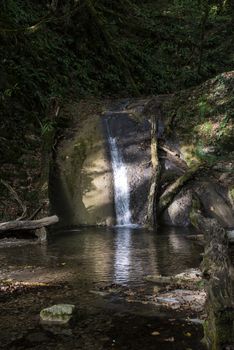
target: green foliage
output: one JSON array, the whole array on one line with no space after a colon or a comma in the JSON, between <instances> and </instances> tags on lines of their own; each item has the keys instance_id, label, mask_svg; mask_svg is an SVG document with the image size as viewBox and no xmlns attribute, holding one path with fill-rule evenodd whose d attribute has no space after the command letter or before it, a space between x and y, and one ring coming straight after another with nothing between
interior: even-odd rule
<instances>
[{"instance_id":1,"label":"green foliage","mask_svg":"<svg viewBox=\"0 0 234 350\"><path fill-rule=\"evenodd\" d=\"M199 1L185 0L151 1L113 1L109 2L105 0L59 1L57 6L49 6L47 1L3 0L0 6L0 71L0 109L2 137L18 138L19 145L24 143L25 128L41 125L37 132L44 134L57 123L50 121L51 102L55 99L62 101L66 96L82 97L87 95L110 96L168 93L192 86L224 70L231 70L233 63L232 49L233 45L232 26L233 10L232 1ZM200 115L204 116L208 110L204 101L199 102ZM204 17L208 8L208 17Z\"/></svg>"},{"instance_id":2,"label":"green foliage","mask_svg":"<svg viewBox=\"0 0 234 350\"><path fill-rule=\"evenodd\" d=\"M204 99L203 97L199 99L199 103L198 103L200 119L203 120L208 113L210 112L211 108L207 102L206 99ZM208 121L205 126L204 124L204 129L207 129L205 130L210 131L212 126Z\"/></svg>"},{"instance_id":3,"label":"green foliage","mask_svg":"<svg viewBox=\"0 0 234 350\"><path fill-rule=\"evenodd\" d=\"M47 134L51 133L54 129L55 126L53 122L49 121L46 121L42 124L41 122L41 135L44 136Z\"/></svg>"},{"instance_id":4,"label":"green foliage","mask_svg":"<svg viewBox=\"0 0 234 350\"><path fill-rule=\"evenodd\" d=\"M191 163L199 160L204 161L210 164L215 164L219 160L227 160L228 163L233 157L232 153L234 145L233 131L234 103L233 95L234 91L234 72L227 72L219 75L194 88L178 92L172 95L168 102L164 106L163 112L168 118L170 128L166 129L169 130L168 137L171 129L176 130L176 134L181 143L181 151L186 162Z\"/></svg>"},{"instance_id":5,"label":"green foliage","mask_svg":"<svg viewBox=\"0 0 234 350\"><path fill-rule=\"evenodd\" d=\"M194 153L194 154L199 160L204 161L209 165L212 165L216 163L218 158L217 155L212 153L208 153L204 144L201 140L200 142L198 142L195 148Z\"/></svg>"}]
</instances>

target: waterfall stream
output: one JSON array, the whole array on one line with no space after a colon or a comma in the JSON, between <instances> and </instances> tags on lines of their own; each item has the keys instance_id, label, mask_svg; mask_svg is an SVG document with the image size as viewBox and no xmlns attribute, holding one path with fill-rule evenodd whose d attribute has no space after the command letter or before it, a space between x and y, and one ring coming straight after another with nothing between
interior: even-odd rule
<instances>
[{"instance_id":1,"label":"waterfall stream","mask_svg":"<svg viewBox=\"0 0 234 350\"><path fill-rule=\"evenodd\" d=\"M121 151L117 145L116 138L111 135L110 129L107 120L106 122L107 126L108 140L110 151L114 182L114 196L116 216L117 226L127 226L131 225L130 199L128 182L127 177L127 171L123 161Z\"/></svg>"}]
</instances>

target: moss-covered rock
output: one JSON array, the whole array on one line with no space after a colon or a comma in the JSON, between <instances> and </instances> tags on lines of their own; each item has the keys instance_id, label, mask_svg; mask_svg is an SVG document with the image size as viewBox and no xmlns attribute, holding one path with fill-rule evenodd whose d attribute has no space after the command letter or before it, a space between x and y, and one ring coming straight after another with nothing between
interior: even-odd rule
<instances>
[{"instance_id":1,"label":"moss-covered rock","mask_svg":"<svg viewBox=\"0 0 234 350\"><path fill-rule=\"evenodd\" d=\"M40 313L40 318L42 323L54 324L61 325L66 325L71 319L73 315L75 309L75 305L67 304L57 304L59 305L54 305L45 309L43 309Z\"/></svg>"}]
</instances>

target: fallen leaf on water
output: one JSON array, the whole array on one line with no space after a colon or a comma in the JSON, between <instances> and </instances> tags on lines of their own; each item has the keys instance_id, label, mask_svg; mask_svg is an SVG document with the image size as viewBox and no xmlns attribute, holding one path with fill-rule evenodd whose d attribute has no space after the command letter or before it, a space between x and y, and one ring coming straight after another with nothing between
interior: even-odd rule
<instances>
[{"instance_id":1,"label":"fallen leaf on water","mask_svg":"<svg viewBox=\"0 0 234 350\"><path fill-rule=\"evenodd\" d=\"M154 336L160 335L160 332L156 331L155 331L150 334Z\"/></svg>"}]
</instances>

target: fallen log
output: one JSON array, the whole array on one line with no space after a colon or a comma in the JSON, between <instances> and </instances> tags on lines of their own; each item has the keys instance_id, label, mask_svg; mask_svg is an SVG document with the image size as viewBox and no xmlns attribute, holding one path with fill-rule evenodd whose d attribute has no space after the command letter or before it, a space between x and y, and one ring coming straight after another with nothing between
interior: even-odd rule
<instances>
[{"instance_id":1,"label":"fallen log","mask_svg":"<svg viewBox=\"0 0 234 350\"><path fill-rule=\"evenodd\" d=\"M171 184L161 196L159 200L158 209L158 213L161 214L170 204L175 196L187 182L193 178L204 166L204 164L199 163L188 169L186 173L178 178L175 182Z\"/></svg>"},{"instance_id":2,"label":"fallen log","mask_svg":"<svg viewBox=\"0 0 234 350\"><path fill-rule=\"evenodd\" d=\"M39 239L41 241L45 241L46 239L46 232L45 227L47 227L58 222L59 221L58 216L54 215L49 217L45 217L41 219L35 220L31 220L17 221L17 220L6 222L0 223L0 233L6 232L8 233L12 231L34 231L38 230L35 234Z\"/></svg>"},{"instance_id":3,"label":"fallen log","mask_svg":"<svg viewBox=\"0 0 234 350\"><path fill-rule=\"evenodd\" d=\"M23 230L35 230L40 228L49 226L58 222L59 220L57 216L55 215L53 216L47 217L37 220L31 220L17 221L17 220L6 222L0 223L0 232L8 231Z\"/></svg>"}]
</instances>

